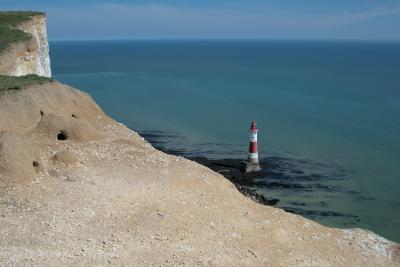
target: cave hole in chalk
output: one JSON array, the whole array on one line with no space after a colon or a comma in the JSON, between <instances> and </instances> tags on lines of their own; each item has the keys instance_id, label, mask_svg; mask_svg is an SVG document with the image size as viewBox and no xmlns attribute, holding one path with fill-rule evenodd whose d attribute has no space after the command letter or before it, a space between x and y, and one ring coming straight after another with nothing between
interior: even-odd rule
<instances>
[{"instance_id":1,"label":"cave hole in chalk","mask_svg":"<svg viewBox=\"0 0 400 267\"><path fill-rule=\"evenodd\" d=\"M34 168L38 168L40 166L39 162L35 161L33 161L32 164Z\"/></svg>"},{"instance_id":2,"label":"cave hole in chalk","mask_svg":"<svg viewBox=\"0 0 400 267\"><path fill-rule=\"evenodd\" d=\"M41 109L40 111L40 114L43 118L44 114L44 113Z\"/></svg>"},{"instance_id":3,"label":"cave hole in chalk","mask_svg":"<svg viewBox=\"0 0 400 267\"><path fill-rule=\"evenodd\" d=\"M74 114L72 114L73 119L74 118L78 118L78 116Z\"/></svg>"},{"instance_id":4,"label":"cave hole in chalk","mask_svg":"<svg viewBox=\"0 0 400 267\"><path fill-rule=\"evenodd\" d=\"M62 140L60 141L68 140L68 136L66 132L63 130L59 132L57 136L57 140Z\"/></svg>"}]
</instances>

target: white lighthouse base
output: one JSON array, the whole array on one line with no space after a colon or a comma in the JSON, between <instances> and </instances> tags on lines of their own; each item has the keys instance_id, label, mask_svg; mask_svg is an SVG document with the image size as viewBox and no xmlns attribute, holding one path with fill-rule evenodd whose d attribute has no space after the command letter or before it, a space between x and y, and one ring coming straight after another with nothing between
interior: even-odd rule
<instances>
[{"instance_id":1,"label":"white lighthouse base","mask_svg":"<svg viewBox=\"0 0 400 267\"><path fill-rule=\"evenodd\" d=\"M260 163L253 163L248 161L244 161L242 162L243 166L243 170L245 173L258 172L262 170L262 169L259 164Z\"/></svg>"}]
</instances>

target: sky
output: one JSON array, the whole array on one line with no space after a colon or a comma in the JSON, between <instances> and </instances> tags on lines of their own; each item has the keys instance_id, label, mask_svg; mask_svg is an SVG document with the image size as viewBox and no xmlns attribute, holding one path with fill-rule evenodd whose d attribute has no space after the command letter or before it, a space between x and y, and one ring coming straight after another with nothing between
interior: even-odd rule
<instances>
[{"instance_id":1,"label":"sky","mask_svg":"<svg viewBox=\"0 0 400 267\"><path fill-rule=\"evenodd\" d=\"M400 41L400 0L236 0L130 0L70 0L66 1L52 0L0 0L0 10L37 10L46 12L48 19L48 34L50 40L82 40L105 39L133 39L154 38L158 39L189 38L249 38L272 39L314 39L396 41Z\"/></svg>"}]
</instances>

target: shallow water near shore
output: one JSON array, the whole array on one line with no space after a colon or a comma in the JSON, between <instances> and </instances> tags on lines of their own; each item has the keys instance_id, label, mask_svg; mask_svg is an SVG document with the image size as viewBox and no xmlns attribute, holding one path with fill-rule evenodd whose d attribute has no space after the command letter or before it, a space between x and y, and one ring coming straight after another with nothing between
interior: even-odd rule
<instances>
[{"instance_id":1,"label":"shallow water near shore","mask_svg":"<svg viewBox=\"0 0 400 267\"><path fill-rule=\"evenodd\" d=\"M130 41L51 42L50 46L52 69L55 78L89 93L107 114L137 131L158 148L188 157L202 156L212 159L246 159L247 153L249 124L255 118L259 128L259 149L264 169L252 187L267 196L279 199L277 206L315 220L325 225L345 228L354 227L367 228L389 239L400 242L400 60L400 43L273 41L212 41L143 40Z\"/></svg>"}]
</instances>

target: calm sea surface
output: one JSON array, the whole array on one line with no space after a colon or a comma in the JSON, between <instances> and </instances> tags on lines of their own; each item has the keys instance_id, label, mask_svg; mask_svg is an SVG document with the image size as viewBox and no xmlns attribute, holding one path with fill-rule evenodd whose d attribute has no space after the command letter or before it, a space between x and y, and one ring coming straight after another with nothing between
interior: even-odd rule
<instances>
[{"instance_id":1,"label":"calm sea surface","mask_svg":"<svg viewBox=\"0 0 400 267\"><path fill-rule=\"evenodd\" d=\"M246 158L249 124L255 118L259 128L259 152L265 162L272 159L279 163L283 172L269 180L280 182L256 188L259 192L281 199L277 206L294 210L325 225L346 228L358 227L370 229L392 240L400 241L400 43L334 42L246 41L153 41L118 41L54 42L50 44L53 74L55 78L89 93L109 115L137 131L152 134L165 149L176 149L186 156L200 155L212 158ZM290 186L275 186L288 181ZM261 175L260 180L267 179Z\"/></svg>"}]
</instances>

